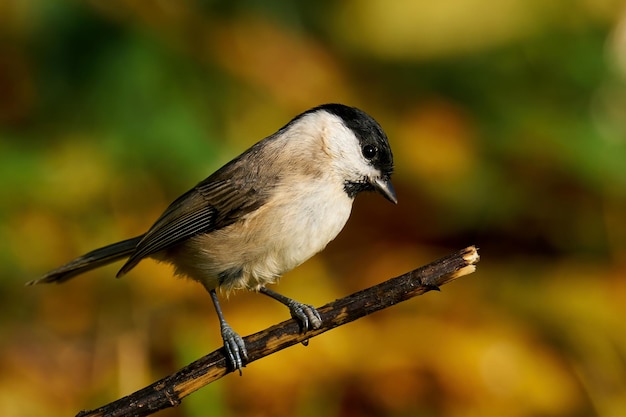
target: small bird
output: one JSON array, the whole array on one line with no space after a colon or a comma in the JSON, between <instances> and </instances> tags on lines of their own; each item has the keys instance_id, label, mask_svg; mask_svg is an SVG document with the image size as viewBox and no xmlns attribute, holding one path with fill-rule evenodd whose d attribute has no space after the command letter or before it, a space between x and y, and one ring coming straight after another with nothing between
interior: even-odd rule
<instances>
[{"instance_id":1,"label":"small bird","mask_svg":"<svg viewBox=\"0 0 626 417\"><path fill-rule=\"evenodd\" d=\"M233 370L240 371L249 358L244 341L225 320L218 299L217 288L227 292L239 289L256 291L275 299L288 307L292 316L301 323L303 332L319 328L323 321L313 306L298 302L265 287L278 280L281 275L299 265L326 247L338 234L348 220L355 197L363 191L375 191L396 205L397 199L390 179L393 169L393 156L385 133L374 119L359 109L340 104L325 104L301 113L276 132L257 143L174 201L145 234L91 251L27 284L62 283L79 274L116 261L126 259L116 277L124 276L144 258L151 258L174 265L176 275L185 276L201 283L210 295L219 319L226 355Z\"/></svg>"}]
</instances>

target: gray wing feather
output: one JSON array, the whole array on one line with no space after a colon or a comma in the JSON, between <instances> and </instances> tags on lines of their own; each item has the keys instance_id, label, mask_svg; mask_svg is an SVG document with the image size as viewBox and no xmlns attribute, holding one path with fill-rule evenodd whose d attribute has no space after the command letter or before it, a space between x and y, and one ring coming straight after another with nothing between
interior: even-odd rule
<instances>
[{"instance_id":1,"label":"gray wing feather","mask_svg":"<svg viewBox=\"0 0 626 417\"><path fill-rule=\"evenodd\" d=\"M150 255L176 245L194 236L223 228L233 223L238 219L260 207L268 199L269 191L278 178L265 178L260 182L258 176L253 179L240 170L247 164L238 164L239 158L225 166L176 200L171 204L140 241L135 250L117 274L118 278L134 267L140 260ZM261 190L259 183L264 184Z\"/></svg>"}]
</instances>

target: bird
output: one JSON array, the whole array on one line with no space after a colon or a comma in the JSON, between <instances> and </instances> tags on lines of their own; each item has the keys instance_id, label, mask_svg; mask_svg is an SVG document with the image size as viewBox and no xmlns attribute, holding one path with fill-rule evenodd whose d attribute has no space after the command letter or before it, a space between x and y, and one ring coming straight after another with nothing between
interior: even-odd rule
<instances>
[{"instance_id":1,"label":"bird","mask_svg":"<svg viewBox=\"0 0 626 417\"><path fill-rule=\"evenodd\" d=\"M175 275L189 278L202 284L210 296L218 318L228 365L240 373L249 358L243 338L226 322L219 301L217 291L228 293L235 290L252 290L273 298L288 307L292 316L300 323L303 332L320 328L323 320L313 306L296 301L270 289L267 285L276 283L280 277L325 248L341 231L349 218L355 197L363 192L374 191L396 205L397 197L391 181L394 165L388 138L378 122L359 108L329 102L312 108L296 116L276 132L261 140L172 202L144 234L93 250L27 284L62 283L84 272L121 260L126 260L116 276L120 277L128 273L143 259L150 258L173 265Z\"/></svg>"}]
</instances>

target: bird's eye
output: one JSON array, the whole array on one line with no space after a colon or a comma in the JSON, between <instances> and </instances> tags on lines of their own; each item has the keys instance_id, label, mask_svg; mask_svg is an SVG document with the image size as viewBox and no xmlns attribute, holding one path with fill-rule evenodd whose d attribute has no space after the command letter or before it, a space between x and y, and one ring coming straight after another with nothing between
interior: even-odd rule
<instances>
[{"instance_id":1,"label":"bird's eye","mask_svg":"<svg viewBox=\"0 0 626 417\"><path fill-rule=\"evenodd\" d=\"M367 159L371 159L375 157L377 153L377 148L372 145L368 144L364 146L363 145L362 152L363 156Z\"/></svg>"}]
</instances>

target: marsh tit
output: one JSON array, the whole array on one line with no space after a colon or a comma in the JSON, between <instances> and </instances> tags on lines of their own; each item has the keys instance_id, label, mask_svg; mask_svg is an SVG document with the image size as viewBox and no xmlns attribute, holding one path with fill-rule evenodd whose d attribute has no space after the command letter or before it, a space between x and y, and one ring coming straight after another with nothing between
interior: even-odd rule
<instances>
[{"instance_id":1,"label":"marsh tit","mask_svg":"<svg viewBox=\"0 0 626 417\"><path fill-rule=\"evenodd\" d=\"M243 339L224 320L216 292L218 288L227 292L244 289L260 292L286 305L305 331L321 327L321 317L314 307L300 303L268 289L265 285L275 283L281 275L299 265L324 248L343 228L350 214L354 198L362 191L376 191L393 203L398 203L390 179L393 169L393 157L386 135L378 123L366 113L356 108L338 104L325 104L300 114L275 133L257 143L173 202L145 234L94 250L27 284L61 283L87 271L126 258L116 277L124 275L146 257L173 264L176 274L198 281L209 292L219 320L226 354L232 368L240 371L248 357Z\"/></svg>"}]
</instances>

